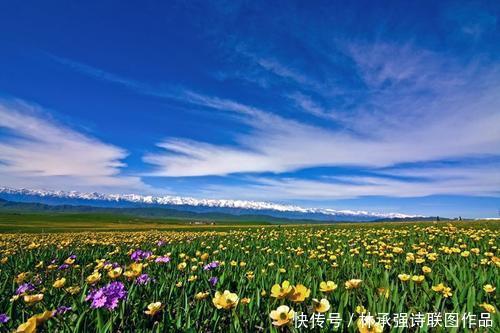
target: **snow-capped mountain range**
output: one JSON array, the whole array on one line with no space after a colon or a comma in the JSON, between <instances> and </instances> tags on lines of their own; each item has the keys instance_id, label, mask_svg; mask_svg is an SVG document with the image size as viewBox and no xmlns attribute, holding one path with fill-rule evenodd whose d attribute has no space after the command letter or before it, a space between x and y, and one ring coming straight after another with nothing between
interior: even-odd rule
<instances>
[{"instance_id":1,"label":"snow-capped mountain range","mask_svg":"<svg viewBox=\"0 0 500 333\"><path fill-rule=\"evenodd\" d=\"M95 192L87 193L72 191L54 191L27 189L16 189L4 187L0 187L0 198L13 201L28 202L35 202L49 204L62 204L85 205L103 207L145 207L149 206L173 208L181 210L203 212L224 212L238 215L247 214L259 214L290 218L309 218L321 220L360 220L364 221L395 218L415 218L424 216L396 213L380 213L364 211L342 210L337 210L325 208L306 208L294 205L286 205L269 202L240 200L212 199L199 199L190 197L170 196L158 196L131 194L104 194Z\"/></svg>"}]
</instances>

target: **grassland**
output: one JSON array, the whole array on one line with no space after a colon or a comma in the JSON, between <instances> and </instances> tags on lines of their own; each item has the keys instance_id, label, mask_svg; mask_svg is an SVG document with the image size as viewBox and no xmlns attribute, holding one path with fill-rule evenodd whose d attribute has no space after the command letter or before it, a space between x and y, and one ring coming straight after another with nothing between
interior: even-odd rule
<instances>
[{"instance_id":1,"label":"grassland","mask_svg":"<svg viewBox=\"0 0 500 333\"><path fill-rule=\"evenodd\" d=\"M338 313L342 321L337 329L326 323L323 328L315 327L312 331L363 332L380 332L380 326L359 327L358 323L370 315L405 313L409 317L419 313L452 313L489 314L498 329L499 249L500 222L426 223L395 223L274 226L241 225L191 226L184 221L172 220L137 221L107 216L83 216L80 221L78 215L50 217L34 214L20 217L3 215L1 219L2 230L8 230L11 221L31 232L47 227L50 233L2 233L0 243L0 312L11 319L0 325L0 331L35 329L39 332L210 332L311 331L294 327L293 314L329 316ZM477 331L463 326L466 322L461 320L458 328L430 327L428 323L411 329L392 326L391 332L440 332Z\"/></svg>"},{"instance_id":2,"label":"grassland","mask_svg":"<svg viewBox=\"0 0 500 333\"><path fill-rule=\"evenodd\" d=\"M29 213L7 212L0 212L0 232L46 233L61 232L96 231L136 231L192 228L202 230L205 223L213 228L258 225L268 225L269 223L260 221L244 220L217 220L214 225L209 225L214 221L209 219L173 218L153 218L132 216L120 214L94 213Z\"/></svg>"}]
</instances>

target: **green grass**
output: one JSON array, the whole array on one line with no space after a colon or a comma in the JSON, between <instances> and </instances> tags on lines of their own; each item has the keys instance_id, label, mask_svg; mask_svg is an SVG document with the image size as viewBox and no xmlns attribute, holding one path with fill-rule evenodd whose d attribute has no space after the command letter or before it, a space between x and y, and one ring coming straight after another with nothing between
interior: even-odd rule
<instances>
[{"instance_id":1,"label":"green grass","mask_svg":"<svg viewBox=\"0 0 500 333\"><path fill-rule=\"evenodd\" d=\"M120 224L115 224L117 216L59 215L48 220L49 216L28 214L17 220L15 216L6 217L35 230L43 225L64 229L63 233L3 233L0 239L0 313L6 313L13 319L0 330L11 332L33 315L62 306L71 306L73 310L61 317L52 318L37 327L40 332L255 332L261 329L266 332L277 332L268 315L280 305L287 305L299 313L312 314L312 298L326 298L331 306L330 312L339 312L344 322L337 332L358 332L354 326L346 326L352 314L357 321L356 307L361 305L372 314L388 313L469 312L478 315L485 311L479 304L487 303L497 307L500 287L498 257L499 222L423 223L367 223L324 225L249 226L235 225L198 226L154 220L128 221L120 215ZM128 296L115 310L93 309L85 298L91 289L103 287L113 280L107 275L110 268L98 264L99 260L116 264L129 271L132 263L130 255L136 249L151 251L156 256L168 255L172 260L164 264L156 263L152 257L143 260L142 273L148 274L156 282L141 286L123 275L117 278L128 290ZM286 280L293 285L304 284L311 293L303 302L295 302L289 295L284 299L271 298L271 287ZM250 304L239 303L233 310L217 309L212 302L215 292L229 290L241 298L250 298ZM21 298L10 301L22 282L32 283L35 289L28 294L44 293L43 301L30 305ZM54 282L61 278L67 279L65 287L77 286L81 289L75 294L53 287ZM160 301L164 308L153 318L143 312L150 303ZM339 287L331 293L320 292L319 283L329 280L335 282ZM400 280L399 274L426 275L422 283ZM433 329L425 326L413 332L474 332L466 329L455 330ZM452 289L449 298L431 288L440 283ZM351 279L362 279L361 286L352 290L345 289L345 282ZM95 285L89 285L86 278L96 270L102 275ZM211 261L219 261L221 266L212 271L205 271L202 266ZM77 256L67 269L59 268L71 254ZM482 287L491 283L497 290L488 294ZM195 294L207 291L208 298L196 301ZM113 232L96 232L96 227L107 228L114 225ZM148 231L126 230L131 223ZM220 279L215 287L210 285L209 280L213 275ZM422 266L429 266L433 271L424 274ZM298 332L292 325L283 331ZM498 329L498 310L493 319ZM76 233L65 223L74 223ZM332 332L331 327L325 326L323 332ZM394 329L390 332L405 332L405 329ZM415 258L408 261L408 253L412 253ZM161 247L157 243L160 239L166 243ZM437 253L434 260L428 253ZM186 263L184 270L177 266Z\"/></svg>"},{"instance_id":2,"label":"green grass","mask_svg":"<svg viewBox=\"0 0 500 333\"><path fill-rule=\"evenodd\" d=\"M22 213L0 212L0 233L10 233L14 232L35 233L70 232L95 230L96 231L111 231L118 230L125 231L158 230L188 227L201 230L206 226L202 225L191 225L190 222L198 221L205 222L203 220L172 218L150 218L122 215L123 214L81 213ZM206 227L224 227L258 225L266 225L270 223L249 220L245 221L220 220L215 222L215 226L209 225Z\"/></svg>"}]
</instances>

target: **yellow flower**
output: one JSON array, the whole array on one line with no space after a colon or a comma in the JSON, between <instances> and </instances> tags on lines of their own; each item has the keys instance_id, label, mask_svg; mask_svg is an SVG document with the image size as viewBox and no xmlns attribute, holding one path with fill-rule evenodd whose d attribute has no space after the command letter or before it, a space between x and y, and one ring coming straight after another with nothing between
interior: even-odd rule
<instances>
[{"instance_id":1,"label":"yellow flower","mask_svg":"<svg viewBox=\"0 0 500 333\"><path fill-rule=\"evenodd\" d=\"M425 276L423 275L416 275L412 276L412 281L418 284L422 283L425 279Z\"/></svg>"},{"instance_id":2,"label":"yellow flower","mask_svg":"<svg viewBox=\"0 0 500 333\"><path fill-rule=\"evenodd\" d=\"M490 304L486 303L481 303L480 306L486 311L490 313L496 313L496 310L494 306Z\"/></svg>"},{"instance_id":3,"label":"yellow flower","mask_svg":"<svg viewBox=\"0 0 500 333\"><path fill-rule=\"evenodd\" d=\"M405 251L401 248L399 247L395 247L392 249L393 253L399 254L404 252Z\"/></svg>"},{"instance_id":4,"label":"yellow flower","mask_svg":"<svg viewBox=\"0 0 500 333\"><path fill-rule=\"evenodd\" d=\"M294 302L302 302L307 298L309 297L310 293L310 289L301 284L299 284L292 288L292 291L288 296L289 299Z\"/></svg>"},{"instance_id":5,"label":"yellow flower","mask_svg":"<svg viewBox=\"0 0 500 333\"><path fill-rule=\"evenodd\" d=\"M487 284L483 286L483 290L487 293L492 293L497 289L491 285L491 284Z\"/></svg>"},{"instance_id":6,"label":"yellow flower","mask_svg":"<svg viewBox=\"0 0 500 333\"><path fill-rule=\"evenodd\" d=\"M208 297L209 293L207 292L199 292L195 295L195 299L198 300L202 300Z\"/></svg>"},{"instance_id":7,"label":"yellow flower","mask_svg":"<svg viewBox=\"0 0 500 333\"><path fill-rule=\"evenodd\" d=\"M431 268L427 266L423 266L422 269L422 270L424 274L428 274L432 272L432 269Z\"/></svg>"},{"instance_id":8,"label":"yellow flower","mask_svg":"<svg viewBox=\"0 0 500 333\"><path fill-rule=\"evenodd\" d=\"M24 298L24 302L30 304L32 304L38 302L42 300L44 296L43 294L36 294L32 295L25 295Z\"/></svg>"},{"instance_id":9,"label":"yellow flower","mask_svg":"<svg viewBox=\"0 0 500 333\"><path fill-rule=\"evenodd\" d=\"M98 271L94 271L94 273L90 275L86 278L86 282L91 285L96 283L100 280L101 276L101 275Z\"/></svg>"},{"instance_id":10,"label":"yellow flower","mask_svg":"<svg viewBox=\"0 0 500 333\"><path fill-rule=\"evenodd\" d=\"M178 288L182 287L183 284L182 281L180 281L175 284L177 288L178 286Z\"/></svg>"},{"instance_id":11,"label":"yellow flower","mask_svg":"<svg viewBox=\"0 0 500 333\"><path fill-rule=\"evenodd\" d=\"M320 291L327 293L334 291L339 286L332 281L324 281L320 283Z\"/></svg>"},{"instance_id":12,"label":"yellow flower","mask_svg":"<svg viewBox=\"0 0 500 333\"><path fill-rule=\"evenodd\" d=\"M427 258L432 261L436 261L437 260L437 256L439 256L435 253L431 253L427 255Z\"/></svg>"},{"instance_id":13,"label":"yellow flower","mask_svg":"<svg viewBox=\"0 0 500 333\"><path fill-rule=\"evenodd\" d=\"M278 284L273 285L271 289L271 297L273 297L279 299L283 299L287 297L292 291L293 288L288 281L284 280L281 286Z\"/></svg>"},{"instance_id":14,"label":"yellow flower","mask_svg":"<svg viewBox=\"0 0 500 333\"><path fill-rule=\"evenodd\" d=\"M251 299L246 297L244 299L243 297L240 301L241 303L246 305L250 303L251 301Z\"/></svg>"},{"instance_id":15,"label":"yellow flower","mask_svg":"<svg viewBox=\"0 0 500 333\"><path fill-rule=\"evenodd\" d=\"M65 289L66 291L67 292L71 294L72 295L74 295L80 292L81 289L80 286L76 285L75 286L71 286Z\"/></svg>"},{"instance_id":16,"label":"yellow flower","mask_svg":"<svg viewBox=\"0 0 500 333\"><path fill-rule=\"evenodd\" d=\"M356 306L355 312L359 314L363 314L366 313L366 310L363 305L360 305Z\"/></svg>"},{"instance_id":17,"label":"yellow flower","mask_svg":"<svg viewBox=\"0 0 500 333\"><path fill-rule=\"evenodd\" d=\"M130 279L131 278L135 278L142 274L143 266L143 264L141 263L135 263L135 262L130 265L125 273L123 273L123 275Z\"/></svg>"},{"instance_id":18,"label":"yellow flower","mask_svg":"<svg viewBox=\"0 0 500 333\"><path fill-rule=\"evenodd\" d=\"M18 326L16 333L35 333L36 331L37 321L36 323L36 318L32 317L31 317L24 323Z\"/></svg>"},{"instance_id":19,"label":"yellow flower","mask_svg":"<svg viewBox=\"0 0 500 333\"><path fill-rule=\"evenodd\" d=\"M177 266L177 269L181 271L182 271L187 267L187 263L183 262L181 264L180 262Z\"/></svg>"},{"instance_id":20,"label":"yellow flower","mask_svg":"<svg viewBox=\"0 0 500 333\"><path fill-rule=\"evenodd\" d=\"M188 279L188 282L192 282L197 280L199 278L195 275L191 275Z\"/></svg>"},{"instance_id":21,"label":"yellow flower","mask_svg":"<svg viewBox=\"0 0 500 333\"><path fill-rule=\"evenodd\" d=\"M206 261L209 257L209 254L208 253L204 253L204 254L200 256L200 258L202 261Z\"/></svg>"},{"instance_id":22,"label":"yellow flower","mask_svg":"<svg viewBox=\"0 0 500 333\"><path fill-rule=\"evenodd\" d=\"M44 311L44 312L33 316L30 318L34 318L36 320L36 324L38 325L44 322L53 317L54 313L54 311Z\"/></svg>"},{"instance_id":23,"label":"yellow flower","mask_svg":"<svg viewBox=\"0 0 500 333\"><path fill-rule=\"evenodd\" d=\"M239 299L239 297L234 293L229 292L231 291L226 290L222 293L218 291L217 291L213 299L213 303L217 309L231 309L236 307L238 303Z\"/></svg>"},{"instance_id":24,"label":"yellow flower","mask_svg":"<svg viewBox=\"0 0 500 333\"><path fill-rule=\"evenodd\" d=\"M411 276L407 274L399 274L398 276L399 280L403 281L404 282L408 281L409 279L410 281Z\"/></svg>"},{"instance_id":25,"label":"yellow flower","mask_svg":"<svg viewBox=\"0 0 500 333\"><path fill-rule=\"evenodd\" d=\"M327 312L330 308L330 304L328 300L324 298L318 301L317 299L315 299L311 300L313 301L313 311L315 312L322 313Z\"/></svg>"},{"instance_id":26,"label":"yellow flower","mask_svg":"<svg viewBox=\"0 0 500 333\"><path fill-rule=\"evenodd\" d=\"M66 279L64 278L62 278L57 280L53 283L53 287L58 289L64 287L65 283L66 283Z\"/></svg>"},{"instance_id":27,"label":"yellow flower","mask_svg":"<svg viewBox=\"0 0 500 333\"><path fill-rule=\"evenodd\" d=\"M116 267L108 271L108 275L111 279L115 279L117 278L122 274L123 270L121 267Z\"/></svg>"},{"instance_id":28,"label":"yellow flower","mask_svg":"<svg viewBox=\"0 0 500 333\"><path fill-rule=\"evenodd\" d=\"M292 308L291 310L287 305L281 305L275 310L271 311L270 315L269 315L272 320L272 324L275 326L280 327L289 324L293 320L295 313Z\"/></svg>"},{"instance_id":29,"label":"yellow flower","mask_svg":"<svg viewBox=\"0 0 500 333\"><path fill-rule=\"evenodd\" d=\"M40 247L40 244L37 244L33 242L32 243L28 245L28 249L35 249Z\"/></svg>"},{"instance_id":30,"label":"yellow flower","mask_svg":"<svg viewBox=\"0 0 500 333\"><path fill-rule=\"evenodd\" d=\"M75 259L71 258L67 258L64 262L65 264L72 265L75 261Z\"/></svg>"},{"instance_id":31,"label":"yellow flower","mask_svg":"<svg viewBox=\"0 0 500 333\"><path fill-rule=\"evenodd\" d=\"M160 312L163 306L161 302L153 302L155 303L151 303L147 306L147 310L144 311L144 313L150 316L154 316L159 312Z\"/></svg>"},{"instance_id":32,"label":"yellow flower","mask_svg":"<svg viewBox=\"0 0 500 333\"><path fill-rule=\"evenodd\" d=\"M361 285L362 281L363 280L357 279L351 279L345 282L345 287L347 290L359 288L358 287Z\"/></svg>"},{"instance_id":33,"label":"yellow flower","mask_svg":"<svg viewBox=\"0 0 500 333\"><path fill-rule=\"evenodd\" d=\"M443 283L439 283L438 285L434 286L432 286L432 290L434 290L436 292L442 292L445 287Z\"/></svg>"},{"instance_id":34,"label":"yellow flower","mask_svg":"<svg viewBox=\"0 0 500 333\"><path fill-rule=\"evenodd\" d=\"M442 291L442 293L443 297L447 298L451 296L452 296L451 288L449 287L444 287Z\"/></svg>"},{"instance_id":35,"label":"yellow flower","mask_svg":"<svg viewBox=\"0 0 500 333\"><path fill-rule=\"evenodd\" d=\"M360 318L359 318L357 322L357 326L359 330L360 333L381 333L383 332L383 328L379 322L378 324L372 316L365 316Z\"/></svg>"},{"instance_id":36,"label":"yellow flower","mask_svg":"<svg viewBox=\"0 0 500 333\"><path fill-rule=\"evenodd\" d=\"M389 289L388 289L381 287L382 288L377 288L377 292L379 296L383 296L387 299L388 299L390 294Z\"/></svg>"},{"instance_id":37,"label":"yellow flower","mask_svg":"<svg viewBox=\"0 0 500 333\"><path fill-rule=\"evenodd\" d=\"M20 273L16 276L15 281L18 285L22 284L28 277L29 273L25 272L21 272L23 273Z\"/></svg>"}]
</instances>

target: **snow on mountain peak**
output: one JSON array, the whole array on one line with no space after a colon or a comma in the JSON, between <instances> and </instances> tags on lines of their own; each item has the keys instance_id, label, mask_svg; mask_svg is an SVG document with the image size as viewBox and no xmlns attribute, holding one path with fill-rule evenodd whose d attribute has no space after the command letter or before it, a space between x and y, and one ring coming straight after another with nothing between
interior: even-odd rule
<instances>
[{"instance_id":1,"label":"snow on mountain peak","mask_svg":"<svg viewBox=\"0 0 500 333\"><path fill-rule=\"evenodd\" d=\"M199 199L191 197L171 196L157 196L133 194L105 194L94 192L89 193L74 191L56 191L25 189L15 189L4 187L0 187L0 193L19 195L64 198L90 200L112 201L116 202L123 201L142 204L148 204L182 206L192 206L222 208L230 208L250 210L264 211L268 210L281 212L317 214L322 214L336 216L360 216L378 218L407 218L422 217L419 215L410 215L398 213L379 213L364 211L324 209L322 208L305 208L294 205L279 204L270 202L241 200L221 199Z\"/></svg>"}]
</instances>

